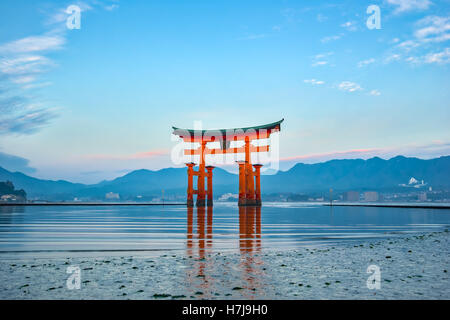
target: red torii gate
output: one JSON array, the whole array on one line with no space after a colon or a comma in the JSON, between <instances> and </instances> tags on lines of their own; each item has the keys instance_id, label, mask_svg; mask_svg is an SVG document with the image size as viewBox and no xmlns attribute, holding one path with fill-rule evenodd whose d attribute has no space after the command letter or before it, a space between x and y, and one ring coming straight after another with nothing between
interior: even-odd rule
<instances>
[{"instance_id":1,"label":"red torii gate","mask_svg":"<svg viewBox=\"0 0 450 320\"><path fill-rule=\"evenodd\" d=\"M193 143L199 143L198 147L194 149L184 149L184 155L200 155L198 172L194 170L195 162L186 163L188 170L187 206L192 208L193 204L194 194L198 194L196 203L198 207L205 206L205 199L207 206L212 206L213 202L212 179L214 166L205 166L205 154L228 154L245 153L245 161L237 161L239 168L239 206L261 206L260 172L261 164L251 164L251 152L269 152L269 145L263 146L255 146L251 142L256 140L269 138L272 133L280 131L280 125L285 119L276 122L264 125L251 127L230 129L206 130L181 129L173 126L173 134L177 135L182 138L184 142ZM222 147L218 149L206 148L206 145L211 142L219 142ZM231 141L244 141L244 147L230 147ZM197 176L197 190L193 189L193 176ZM207 188L205 191L205 178L207 178Z\"/></svg>"}]
</instances>

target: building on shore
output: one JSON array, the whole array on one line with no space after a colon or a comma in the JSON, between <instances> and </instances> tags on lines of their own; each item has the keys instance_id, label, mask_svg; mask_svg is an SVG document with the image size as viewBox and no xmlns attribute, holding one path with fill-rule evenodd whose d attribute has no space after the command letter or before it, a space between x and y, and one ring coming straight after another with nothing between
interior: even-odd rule
<instances>
[{"instance_id":1,"label":"building on shore","mask_svg":"<svg viewBox=\"0 0 450 320\"><path fill-rule=\"evenodd\" d=\"M378 192L374 191L367 191L365 192L364 193L364 201L369 202L375 202L379 200L379 196Z\"/></svg>"},{"instance_id":2,"label":"building on shore","mask_svg":"<svg viewBox=\"0 0 450 320\"><path fill-rule=\"evenodd\" d=\"M419 193L418 196L418 201L427 201L427 193L425 192L421 192L423 193Z\"/></svg>"},{"instance_id":3,"label":"building on shore","mask_svg":"<svg viewBox=\"0 0 450 320\"><path fill-rule=\"evenodd\" d=\"M360 199L360 193L357 191L348 191L344 193L343 198L344 201L354 202L358 202Z\"/></svg>"},{"instance_id":4,"label":"building on shore","mask_svg":"<svg viewBox=\"0 0 450 320\"><path fill-rule=\"evenodd\" d=\"M118 193L110 192L105 194L105 199L110 200L118 200L120 199L120 195Z\"/></svg>"}]
</instances>

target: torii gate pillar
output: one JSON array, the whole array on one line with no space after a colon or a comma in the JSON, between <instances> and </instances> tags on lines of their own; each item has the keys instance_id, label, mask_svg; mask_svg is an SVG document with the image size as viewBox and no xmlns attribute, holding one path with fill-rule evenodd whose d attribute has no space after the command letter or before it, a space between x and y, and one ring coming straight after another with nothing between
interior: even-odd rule
<instances>
[{"instance_id":1,"label":"torii gate pillar","mask_svg":"<svg viewBox=\"0 0 450 320\"><path fill-rule=\"evenodd\" d=\"M206 173L207 181L207 206L209 207L213 206L213 183L212 185L213 172L214 166L206 166L207 174Z\"/></svg>"}]
</instances>

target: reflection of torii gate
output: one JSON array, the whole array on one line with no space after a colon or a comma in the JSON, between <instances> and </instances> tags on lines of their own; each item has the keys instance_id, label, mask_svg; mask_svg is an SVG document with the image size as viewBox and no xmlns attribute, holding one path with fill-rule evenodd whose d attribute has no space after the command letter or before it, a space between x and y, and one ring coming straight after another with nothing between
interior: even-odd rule
<instances>
[{"instance_id":1,"label":"reflection of torii gate","mask_svg":"<svg viewBox=\"0 0 450 320\"><path fill-rule=\"evenodd\" d=\"M265 139L269 138L272 133L280 131L280 125L284 119L270 124L252 127L231 129L209 130L202 130L182 129L173 127L173 134L180 136L184 142L193 143L199 143L198 147L194 149L184 149L184 155L200 155L198 172L194 170L195 163L191 162L187 163L188 171L187 206L193 206L193 202L194 194L197 194L196 206L205 206L206 194L207 196L207 206L213 206L212 179L214 166L205 166L205 154L228 154L245 153L245 160L237 162L239 166L239 200L238 204L241 206L250 205L261 205L260 172L261 164L251 164L251 152L269 152L269 145L263 146L256 146L252 144L252 140ZM208 142L219 142L221 147L220 149L205 148ZM230 147L230 141L245 141L244 147ZM193 176L197 176L197 191L193 187ZM207 191L205 191L205 176L207 179Z\"/></svg>"}]
</instances>

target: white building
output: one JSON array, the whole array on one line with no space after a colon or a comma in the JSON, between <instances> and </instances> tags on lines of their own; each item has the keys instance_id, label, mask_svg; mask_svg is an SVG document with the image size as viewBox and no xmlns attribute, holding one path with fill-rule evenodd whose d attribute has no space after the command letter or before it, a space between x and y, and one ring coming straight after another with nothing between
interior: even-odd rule
<instances>
[{"instance_id":1,"label":"white building","mask_svg":"<svg viewBox=\"0 0 450 320\"><path fill-rule=\"evenodd\" d=\"M105 194L105 199L110 200L119 200L120 198L119 194L117 193L110 192Z\"/></svg>"}]
</instances>

